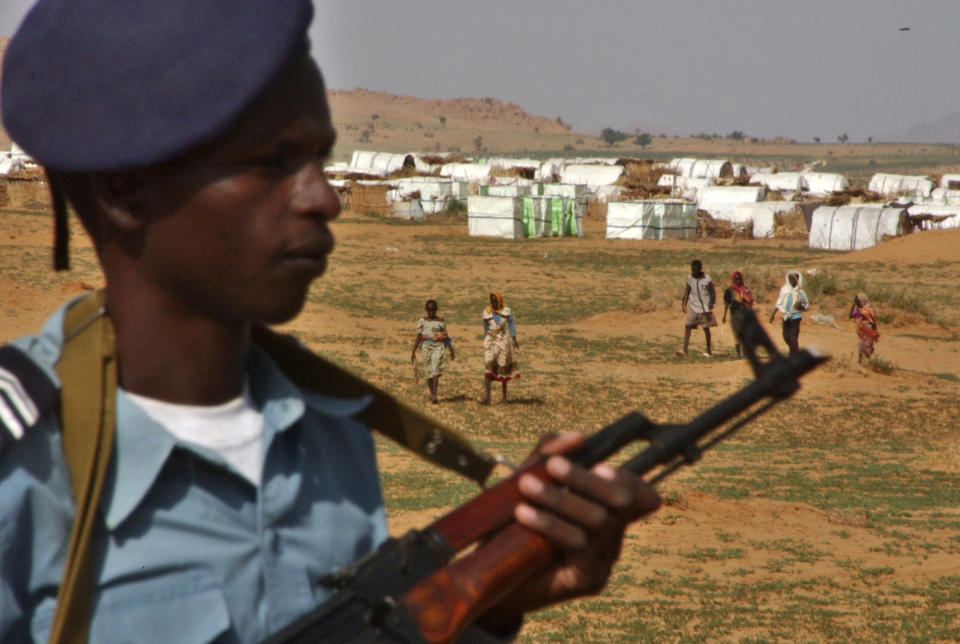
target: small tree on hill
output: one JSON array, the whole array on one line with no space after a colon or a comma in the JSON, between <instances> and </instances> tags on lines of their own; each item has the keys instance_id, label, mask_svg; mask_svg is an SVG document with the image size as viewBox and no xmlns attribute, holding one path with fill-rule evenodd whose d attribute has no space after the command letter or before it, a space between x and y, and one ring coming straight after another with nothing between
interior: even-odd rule
<instances>
[{"instance_id":1,"label":"small tree on hill","mask_svg":"<svg viewBox=\"0 0 960 644\"><path fill-rule=\"evenodd\" d=\"M652 142L652 137L648 132L637 133L637 134L634 140L634 143L642 148L644 148Z\"/></svg>"},{"instance_id":2,"label":"small tree on hill","mask_svg":"<svg viewBox=\"0 0 960 644\"><path fill-rule=\"evenodd\" d=\"M601 130L602 140L610 146L614 146L617 143L628 138L628 135L623 132L608 127Z\"/></svg>"},{"instance_id":3,"label":"small tree on hill","mask_svg":"<svg viewBox=\"0 0 960 644\"><path fill-rule=\"evenodd\" d=\"M738 130L736 130L729 133L727 137L728 138L735 141L739 141L744 140L745 136L743 132Z\"/></svg>"},{"instance_id":4,"label":"small tree on hill","mask_svg":"<svg viewBox=\"0 0 960 644\"><path fill-rule=\"evenodd\" d=\"M849 138L847 134L843 133L837 137L837 139L840 143L844 143L847 142L848 138Z\"/></svg>"}]
</instances>

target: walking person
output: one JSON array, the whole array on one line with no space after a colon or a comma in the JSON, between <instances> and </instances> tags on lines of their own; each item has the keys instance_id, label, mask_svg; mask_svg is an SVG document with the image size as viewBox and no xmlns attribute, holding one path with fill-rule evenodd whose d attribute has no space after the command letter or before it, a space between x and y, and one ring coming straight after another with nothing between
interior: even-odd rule
<instances>
[{"instance_id":1,"label":"walking person","mask_svg":"<svg viewBox=\"0 0 960 644\"><path fill-rule=\"evenodd\" d=\"M681 309L686 315L685 322L683 348L677 351L677 355L682 357L687 356L691 331L699 327L703 328L707 350L702 355L707 358L712 358L711 334L710 328L718 325L713 310L716 299L716 292L714 284L709 276L703 272L702 263L698 258L691 262L691 272L686 279L685 289L681 304Z\"/></svg>"},{"instance_id":2,"label":"walking person","mask_svg":"<svg viewBox=\"0 0 960 644\"><path fill-rule=\"evenodd\" d=\"M880 338L877 316L866 295L859 292L855 297L849 313L849 318L855 320L858 337L858 364L862 364L863 359L872 357L875 350L875 344Z\"/></svg>"},{"instance_id":3,"label":"walking person","mask_svg":"<svg viewBox=\"0 0 960 644\"><path fill-rule=\"evenodd\" d=\"M507 385L510 380L520 377L515 358L515 350L519 348L516 333L514 317L510 308L505 306L503 296L500 292L494 291L489 294L489 303L482 313L484 331L483 350L485 371L484 376L484 397L481 401L482 404L489 404L491 400L491 383L495 380L501 383L502 393L502 402L507 402Z\"/></svg>"},{"instance_id":4,"label":"walking person","mask_svg":"<svg viewBox=\"0 0 960 644\"><path fill-rule=\"evenodd\" d=\"M774 309L771 313L769 321L773 322L777 313L781 313L782 325L782 336L791 354L799 350L799 336L802 313L809 308L808 298L802 287L802 277L799 271L792 270L786 274L785 283L781 288Z\"/></svg>"},{"instance_id":5,"label":"walking person","mask_svg":"<svg viewBox=\"0 0 960 644\"><path fill-rule=\"evenodd\" d=\"M439 377L443 374L446 358L446 353L445 349L449 349L451 361L456 360L452 341L447 332L444 320L441 316L437 315L438 306L435 300L430 299L425 302L426 317L420 319L417 326L417 333L411 355L411 360L415 366L417 349L421 347L424 369L424 376L427 381L430 397L430 401L434 404L438 404L438 389Z\"/></svg>"},{"instance_id":6,"label":"walking person","mask_svg":"<svg viewBox=\"0 0 960 644\"><path fill-rule=\"evenodd\" d=\"M339 201L323 170L336 139L320 71L309 53L310 0L37 0L6 49L2 78L3 122L11 137L46 170L53 191L56 268L67 269L69 212L76 214L90 239L107 286L57 309L42 329L0 348L4 378L18 403L0 405L0 642L260 642L335 594L330 575L371 552L390 537L369 418L388 424L397 401L310 352L294 339L266 328L292 320L304 307L311 284L325 272L335 243L329 224L340 212ZM604 466L588 470L559 455L582 445L582 435L548 439L536 452L549 456L548 478L521 477L515 519L559 549L557 559L475 620L488 637L514 637L525 612L601 590L612 572L629 522L657 508L658 496L638 476Z\"/></svg>"},{"instance_id":7,"label":"walking person","mask_svg":"<svg viewBox=\"0 0 960 644\"><path fill-rule=\"evenodd\" d=\"M752 309L754 304L754 298L752 292L744 283L743 273L736 269L731 275L731 284L724 290L724 310L721 322L725 324L728 310L735 314L738 307L742 306L746 308ZM739 340L735 334L735 352L737 360L741 358L741 346Z\"/></svg>"}]
</instances>

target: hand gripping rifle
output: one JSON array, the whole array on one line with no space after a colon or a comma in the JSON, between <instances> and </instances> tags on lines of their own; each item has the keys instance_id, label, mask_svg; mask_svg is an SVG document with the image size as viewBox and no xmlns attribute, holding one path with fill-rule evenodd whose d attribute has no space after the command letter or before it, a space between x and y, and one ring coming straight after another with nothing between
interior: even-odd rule
<instances>
[{"instance_id":1,"label":"hand gripping rifle","mask_svg":"<svg viewBox=\"0 0 960 644\"><path fill-rule=\"evenodd\" d=\"M522 474L530 473L546 481L545 458L541 458L422 529L389 540L376 551L347 568L330 574L323 583L340 591L330 600L266 640L272 644L328 642L340 644L373 642L436 643L468 639L472 622L538 571L551 564L557 552L545 538L514 522L513 509L522 498L516 482ZM648 481L654 485L683 465L695 463L703 453L799 389L799 377L828 359L814 350L801 350L785 357L779 353L751 310L741 306L732 312L731 325L755 374L755 380L686 424L655 424L636 411L630 413L585 439L583 446L566 457L586 468L601 462L633 441L646 441L647 448L621 466L640 476L662 467ZM481 541L473 551L454 560L457 553ZM756 351L762 347L770 358L761 363Z\"/></svg>"}]
</instances>

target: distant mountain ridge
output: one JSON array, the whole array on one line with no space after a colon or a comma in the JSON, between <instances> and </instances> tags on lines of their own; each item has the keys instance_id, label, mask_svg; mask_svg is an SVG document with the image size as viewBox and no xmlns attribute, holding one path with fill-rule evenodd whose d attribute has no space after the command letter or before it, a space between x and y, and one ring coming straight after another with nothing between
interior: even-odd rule
<instances>
[{"instance_id":1,"label":"distant mountain ridge","mask_svg":"<svg viewBox=\"0 0 960 644\"><path fill-rule=\"evenodd\" d=\"M901 135L896 136L891 139L897 142L928 143L941 143L960 144L960 112L954 112L932 123L923 122L915 125Z\"/></svg>"},{"instance_id":2,"label":"distant mountain ridge","mask_svg":"<svg viewBox=\"0 0 960 644\"><path fill-rule=\"evenodd\" d=\"M446 127L465 127L473 129L510 129L562 134L571 133L572 127L560 119L530 114L517 104L487 97L475 98L428 99L407 95L398 95L360 88L349 90L335 89L327 90L333 119L335 123L365 122L373 120L374 113L377 119L419 123L432 126L441 123Z\"/></svg>"}]
</instances>

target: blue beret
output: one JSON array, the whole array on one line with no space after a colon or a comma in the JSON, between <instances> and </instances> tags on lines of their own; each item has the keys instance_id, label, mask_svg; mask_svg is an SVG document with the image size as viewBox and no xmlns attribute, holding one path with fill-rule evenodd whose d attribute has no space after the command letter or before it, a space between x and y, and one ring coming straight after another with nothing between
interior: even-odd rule
<instances>
[{"instance_id":1,"label":"blue beret","mask_svg":"<svg viewBox=\"0 0 960 644\"><path fill-rule=\"evenodd\" d=\"M31 9L10 42L5 57L2 76L2 119L13 140L43 165L66 171L115 171L165 161L220 135L296 54L305 53L306 31L313 16L312 0L39 0Z\"/></svg>"}]
</instances>

